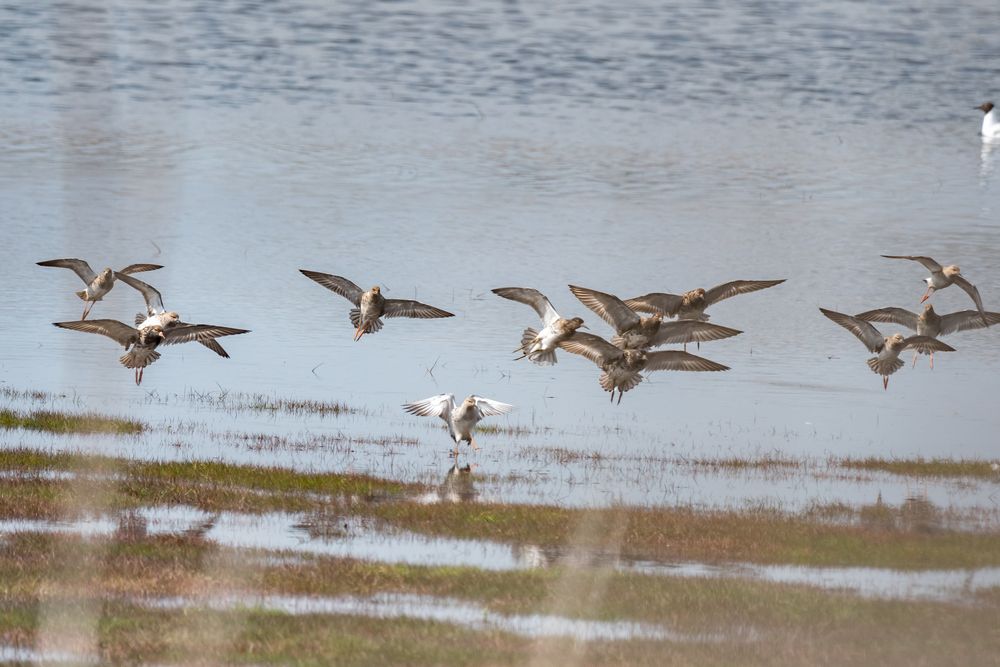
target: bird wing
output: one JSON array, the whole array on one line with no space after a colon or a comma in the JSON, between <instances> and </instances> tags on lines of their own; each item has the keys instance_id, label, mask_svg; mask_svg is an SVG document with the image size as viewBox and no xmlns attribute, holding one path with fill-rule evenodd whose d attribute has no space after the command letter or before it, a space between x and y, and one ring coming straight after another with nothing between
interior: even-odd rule
<instances>
[{"instance_id":1,"label":"bird wing","mask_svg":"<svg viewBox=\"0 0 1000 667\"><path fill-rule=\"evenodd\" d=\"M610 361L623 357L624 352L604 339L595 335L577 331L571 338L558 343L559 347L569 352L583 356L602 367Z\"/></svg>"},{"instance_id":2,"label":"bird wing","mask_svg":"<svg viewBox=\"0 0 1000 667\"><path fill-rule=\"evenodd\" d=\"M952 277L953 282L968 294L973 300L982 319L984 326L990 326L986 316L981 297L977 288L960 274L957 274Z\"/></svg>"},{"instance_id":3,"label":"bird wing","mask_svg":"<svg viewBox=\"0 0 1000 667\"><path fill-rule=\"evenodd\" d=\"M644 370L649 371L663 370L684 371L722 371L729 370L728 366L682 351L670 350L647 353Z\"/></svg>"},{"instance_id":4,"label":"bird wing","mask_svg":"<svg viewBox=\"0 0 1000 667\"><path fill-rule=\"evenodd\" d=\"M475 402L479 419L488 416L495 416L509 413L514 409L513 405L482 397L471 395Z\"/></svg>"},{"instance_id":5,"label":"bird wing","mask_svg":"<svg viewBox=\"0 0 1000 667\"><path fill-rule=\"evenodd\" d=\"M906 338L903 342L903 349L919 348L923 350L946 352L955 351L955 348L933 337L917 335Z\"/></svg>"},{"instance_id":6,"label":"bird wing","mask_svg":"<svg viewBox=\"0 0 1000 667\"><path fill-rule=\"evenodd\" d=\"M569 285L571 292L589 309L597 314L614 328L617 333L621 333L638 325L641 319L639 315L625 304L622 300L613 295L586 288Z\"/></svg>"},{"instance_id":7,"label":"bird wing","mask_svg":"<svg viewBox=\"0 0 1000 667\"><path fill-rule=\"evenodd\" d=\"M655 313L672 317L678 313L683 300L682 296L665 293L651 293L641 296L625 300L624 304L635 311Z\"/></svg>"},{"instance_id":8,"label":"bird wing","mask_svg":"<svg viewBox=\"0 0 1000 667\"><path fill-rule=\"evenodd\" d=\"M165 312L161 295L155 288L144 282L122 272L115 272L116 279L121 281L139 291L142 295L146 303L147 311L150 316L156 315Z\"/></svg>"},{"instance_id":9,"label":"bird wing","mask_svg":"<svg viewBox=\"0 0 1000 667\"><path fill-rule=\"evenodd\" d=\"M213 338L206 339L197 341L202 345L215 353L221 357L226 358L230 358L230 356L226 350Z\"/></svg>"},{"instance_id":10,"label":"bird wing","mask_svg":"<svg viewBox=\"0 0 1000 667\"><path fill-rule=\"evenodd\" d=\"M200 341L224 336L248 333L248 330L215 325L197 324L178 324L165 329L163 344L179 344L194 341Z\"/></svg>"},{"instance_id":11,"label":"bird wing","mask_svg":"<svg viewBox=\"0 0 1000 667\"><path fill-rule=\"evenodd\" d=\"M447 423L451 424L451 419L452 411L455 409L454 394L440 394L425 399L409 403L403 404L403 409L409 413L418 416L436 416L440 417Z\"/></svg>"},{"instance_id":12,"label":"bird wing","mask_svg":"<svg viewBox=\"0 0 1000 667\"><path fill-rule=\"evenodd\" d=\"M38 266L67 268L72 270L83 280L85 284L89 285L97 276L87 262L80 259L67 258L63 259L59 259L37 262Z\"/></svg>"},{"instance_id":13,"label":"bird wing","mask_svg":"<svg viewBox=\"0 0 1000 667\"><path fill-rule=\"evenodd\" d=\"M663 322L655 335L649 339L648 346L652 347L665 344L696 342L703 342L722 339L738 335L743 331L727 327L695 320L681 320L674 322Z\"/></svg>"},{"instance_id":14,"label":"bird wing","mask_svg":"<svg viewBox=\"0 0 1000 667\"><path fill-rule=\"evenodd\" d=\"M353 282L343 277L303 269L299 269L301 273L314 281L349 300L357 307L360 303L360 298L364 291Z\"/></svg>"},{"instance_id":15,"label":"bird wing","mask_svg":"<svg viewBox=\"0 0 1000 667\"><path fill-rule=\"evenodd\" d=\"M107 336L127 348L138 341L138 333L136 329L116 320L105 319L91 320L52 323L57 327Z\"/></svg>"},{"instance_id":16,"label":"bird wing","mask_svg":"<svg viewBox=\"0 0 1000 667\"><path fill-rule=\"evenodd\" d=\"M133 273L150 271L159 269L164 267L161 265L141 263L129 265L115 273L124 274L131 274Z\"/></svg>"},{"instance_id":17,"label":"bird wing","mask_svg":"<svg viewBox=\"0 0 1000 667\"><path fill-rule=\"evenodd\" d=\"M856 314L855 318L869 322L881 322L898 324L906 327L912 330L916 330L918 323L918 315L910 311L901 308L891 307L875 309Z\"/></svg>"},{"instance_id":18,"label":"bird wing","mask_svg":"<svg viewBox=\"0 0 1000 667\"><path fill-rule=\"evenodd\" d=\"M384 309L382 314L386 317L405 317L425 319L432 318L454 317L453 313L413 300L386 299L384 303Z\"/></svg>"},{"instance_id":19,"label":"bird wing","mask_svg":"<svg viewBox=\"0 0 1000 667\"><path fill-rule=\"evenodd\" d=\"M969 310L965 310L943 315L941 319L941 335L968 330L983 328L988 325L984 323L982 314L977 311ZM986 322L991 326L996 324L1000 324L1000 313L987 311L985 314Z\"/></svg>"},{"instance_id":20,"label":"bird wing","mask_svg":"<svg viewBox=\"0 0 1000 667\"><path fill-rule=\"evenodd\" d=\"M785 282L785 278L778 280L740 280L728 282L714 287L706 291L705 297L707 305L710 305L737 295L744 294L772 287Z\"/></svg>"},{"instance_id":21,"label":"bird wing","mask_svg":"<svg viewBox=\"0 0 1000 667\"><path fill-rule=\"evenodd\" d=\"M919 262L926 268L933 273L942 271L942 266L930 257L920 256L900 256L880 255L884 258L903 259Z\"/></svg>"},{"instance_id":22,"label":"bird wing","mask_svg":"<svg viewBox=\"0 0 1000 667\"><path fill-rule=\"evenodd\" d=\"M544 325L547 326L561 317L554 308L551 303L538 289L526 288L507 287L493 289L492 292L504 298L512 300L526 304L532 307L540 317Z\"/></svg>"},{"instance_id":23,"label":"bird wing","mask_svg":"<svg viewBox=\"0 0 1000 667\"><path fill-rule=\"evenodd\" d=\"M819 309L825 316L854 334L867 348L870 352L877 353L884 347L884 338L880 332L868 322L852 316L822 308Z\"/></svg>"}]
</instances>

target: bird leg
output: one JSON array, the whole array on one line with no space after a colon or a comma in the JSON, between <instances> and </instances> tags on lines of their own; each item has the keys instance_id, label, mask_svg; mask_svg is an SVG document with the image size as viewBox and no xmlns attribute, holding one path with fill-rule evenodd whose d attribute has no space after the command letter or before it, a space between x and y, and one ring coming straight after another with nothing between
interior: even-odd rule
<instances>
[{"instance_id":1,"label":"bird leg","mask_svg":"<svg viewBox=\"0 0 1000 667\"><path fill-rule=\"evenodd\" d=\"M87 301L80 320L85 320L93 306L97 302L91 301Z\"/></svg>"},{"instance_id":2,"label":"bird leg","mask_svg":"<svg viewBox=\"0 0 1000 667\"><path fill-rule=\"evenodd\" d=\"M925 301L929 299L934 290L934 288L930 286L929 285L925 293L922 297L920 301L920 303L924 303Z\"/></svg>"},{"instance_id":3,"label":"bird leg","mask_svg":"<svg viewBox=\"0 0 1000 667\"><path fill-rule=\"evenodd\" d=\"M355 342L359 341L362 336L366 333L366 323L360 322L355 332L354 339Z\"/></svg>"},{"instance_id":4,"label":"bird leg","mask_svg":"<svg viewBox=\"0 0 1000 667\"><path fill-rule=\"evenodd\" d=\"M471 447L474 451L479 451L480 448L478 446L475 441L473 437L470 437L469 443Z\"/></svg>"},{"instance_id":5,"label":"bird leg","mask_svg":"<svg viewBox=\"0 0 1000 667\"><path fill-rule=\"evenodd\" d=\"M919 352L915 351L913 355L912 364L911 368L915 368Z\"/></svg>"},{"instance_id":6,"label":"bird leg","mask_svg":"<svg viewBox=\"0 0 1000 667\"><path fill-rule=\"evenodd\" d=\"M614 400L615 392L615 388L613 387L611 391L611 401L613 404Z\"/></svg>"},{"instance_id":7,"label":"bird leg","mask_svg":"<svg viewBox=\"0 0 1000 667\"><path fill-rule=\"evenodd\" d=\"M620 405L623 395L623 391L619 386L619 392L617 404Z\"/></svg>"},{"instance_id":8,"label":"bird leg","mask_svg":"<svg viewBox=\"0 0 1000 667\"><path fill-rule=\"evenodd\" d=\"M889 377L887 376L883 376L883 382L884 390L887 390L887 386L889 381Z\"/></svg>"},{"instance_id":9,"label":"bird leg","mask_svg":"<svg viewBox=\"0 0 1000 667\"><path fill-rule=\"evenodd\" d=\"M933 350L930 354L930 369L933 370L934 366L934 355Z\"/></svg>"}]
</instances>

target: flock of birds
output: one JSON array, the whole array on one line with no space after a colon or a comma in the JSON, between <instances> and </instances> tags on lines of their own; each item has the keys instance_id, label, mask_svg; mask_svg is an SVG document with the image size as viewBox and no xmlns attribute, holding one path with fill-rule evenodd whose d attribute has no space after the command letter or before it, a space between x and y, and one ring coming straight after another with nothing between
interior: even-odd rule
<instances>
[{"instance_id":1,"label":"flock of birds","mask_svg":"<svg viewBox=\"0 0 1000 667\"><path fill-rule=\"evenodd\" d=\"M736 280L707 289L698 288L681 294L651 293L627 299L574 284L568 288L580 302L614 329L609 339L580 330L588 328L581 317L563 318L543 293L528 287L505 287L491 290L498 296L530 306L541 319L541 327L525 327L515 354L538 365L555 365L557 348L584 357L600 367L599 385L620 403L624 394L643 381L643 373L661 370L704 372L729 370L727 366L688 352L686 347L742 334L740 330L708 322L707 308L725 299L773 287L785 281L779 280ZM245 329L183 322L176 311L166 311L160 291L131 275L163 268L155 264L133 264L117 272L107 267L99 275L82 259L57 259L37 263L42 266L73 270L87 286L75 294L86 303L80 321L55 322L56 327L105 335L126 349L118 361L135 372L136 385L142 382L144 369L160 358L159 346L196 341L226 359L229 355L216 339L249 332ZM875 356L866 360L870 368L882 377L885 390L890 376L905 364L898 357L903 350L914 349L914 366L919 353L929 355L932 369L934 352L955 351L937 337L1000 323L1000 313L985 311L978 289L963 276L958 266L943 266L927 256L882 256L919 262L930 271L922 304L936 291L955 284L969 294L977 309L939 315L929 303L920 314L896 307L874 309L853 316L822 308L821 313L858 337ZM300 273L351 302L349 314L356 341L383 328L383 318L407 317L424 319L452 317L454 313L414 300L384 298L378 285L366 291L345 277L300 268ZM471 394L457 406L453 394L442 394L402 405L412 415L438 417L445 421L456 449L462 441L477 449L473 430L482 418L509 413L513 405ZM113 319L86 319L94 305L109 293L118 279L140 292L147 310L136 315L133 326ZM915 331L916 335L882 335L871 322L899 324ZM683 350L652 350L666 344L683 344Z\"/></svg>"}]
</instances>

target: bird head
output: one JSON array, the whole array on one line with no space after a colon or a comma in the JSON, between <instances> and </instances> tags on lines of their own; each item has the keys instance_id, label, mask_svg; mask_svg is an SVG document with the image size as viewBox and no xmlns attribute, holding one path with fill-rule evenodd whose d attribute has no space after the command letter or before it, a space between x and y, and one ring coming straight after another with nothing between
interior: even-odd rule
<instances>
[{"instance_id":1,"label":"bird head","mask_svg":"<svg viewBox=\"0 0 1000 667\"><path fill-rule=\"evenodd\" d=\"M993 102L986 102L975 108L981 110L984 114L988 113L993 110L994 106Z\"/></svg>"},{"instance_id":2,"label":"bird head","mask_svg":"<svg viewBox=\"0 0 1000 667\"><path fill-rule=\"evenodd\" d=\"M888 343L893 347L901 345L904 342L905 338L901 333L895 333L888 337Z\"/></svg>"},{"instance_id":3,"label":"bird head","mask_svg":"<svg viewBox=\"0 0 1000 667\"><path fill-rule=\"evenodd\" d=\"M955 265L951 265L943 268L942 271L943 274L948 277L959 275L961 274L960 266Z\"/></svg>"},{"instance_id":4,"label":"bird head","mask_svg":"<svg viewBox=\"0 0 1000 667\"><path fill-rule=\"evenodd\" d=\"M924 308L924 313L927 314L932 314L934 313L934 309L932 304L930 303L925 303Z\"/></svg>"},{"instance_id":5,"label":"bird head","mask_svg":"<svg viewBox=\"0 0 1000 667\"><path fill-rule=\"evenodd\" d=\"M575 331L579 328L587 328L584 323L583 318L575 317L567 321L569 329L572 331Z\"/></svg>"},{"instance_id":6,"label":"bird head","mask_svg":"<svg viewBox=\"0 0 1000 667\"><path fill-rule=\"evenodd\" d=\"M371 292L375 294L380 294L381 289L380 286L376 285L371 288Z\"/></svg>"},{"instance_id":7,"label":"bird head","mask_svg":"<svg viewBox=\"0 0 1000 667\"><path fill-rule=\"evenodd\" d=\"M170 326L175 324L179 321L180 317L178 313L174 311L169 311L164 313L159 317L164 326Z\"/></svg>"}]
</instances>

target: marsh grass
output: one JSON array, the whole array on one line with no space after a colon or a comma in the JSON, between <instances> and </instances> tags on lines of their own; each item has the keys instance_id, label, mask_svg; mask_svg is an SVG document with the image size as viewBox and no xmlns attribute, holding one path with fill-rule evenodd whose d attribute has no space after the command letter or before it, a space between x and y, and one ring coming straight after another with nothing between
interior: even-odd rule
<instances>
[{"instance_id":1,"label":"marsh grass","mask_svg":"<svg viewBox=\"0 0 1000 667\"><path fill-rule=\"evenodd\" d=\"M898 475L915 476L994 478L1000 480L1000 466L995 462L977 460L936 458L930 459L919 458L913 459L889 459L871 457L863 459L840 459L835 462L843 468L871 471L883 471Z\"/></svg>"},{"instance_id":2,"label":"marsh grass","mask_svg":"<svg viewBox=\"0 0 1000 667\"><path fill-rule=\"evenodd\" d=\"M0 427L8 429L25 429L45 431L55 433L102 433L132 435L141 433L149 428L143 422L131 419L107 416L95 413L78 414L41 410L25 413L7 409L0 409Z\"/></svg>"},{"instance_id":3,"label":"marsh grass","mask_svg":"<svg viewBox=\"0 0 1000 667\"><path fill-rule=\"evenodd\" d=\"M641 574L560 567L502 573L471 568L396 565L314 556L272 564L186 534L88 539L70 535L14 534L0 554L0 585L6 593L0 607L0 635L6 643L32 646L41 627L41 610L91 600L101 609L95 638L103 663L401 664L466 665L524 664L562 665L571 654L575 664L730 664L751 665L988 664L1000 649L995 620L1000 599L993 590L977 595L976 605L894 600L874 600L803 586L734 579L655 577ZM132 602L138 599L175 596L286 595L364 597L381 593L401 593L471 601L502 615L548 614L559 591L587 591L597 575L604 582L601 596L573 595L560 605L559 613L570 618L635 621L654 624L689 635L717 636L718 641L659 641L592 642L583 647L566 638L527 639L499 631L473 631L448 623L405 618L383 619L357 615L292 615L258 609L252 605L224 612L195 607L159 611ZM59 578L69 557L77 569L92 573L90 577ZM220 627L234 630L225 642L213 635ZM242 562L239 568L215 568L217 562Z\"/></svg>"},{"instance_id":4,"label":"marsh grass","mask_svg":"<svg viewBox=\"0 0 1000 667\"><path fill-rule=\"evenodd\" d=\"M601 552L611 550L627 558L667 561L742 562L820 566L862 566L907 569L936 568L968 568L1000 565L1000 533L993 531L974 533L946 529L935 506L917 499L898 508L842 508L853 518L835 523L813 510L796 514L765 507L708 511L693 507L649 507L617 506L593 510L546 505L459 503L426 504L408 500L431 487L356 474L296 472L292 470L202 461L148 462L69 454L48 454L31 450L14 450L0 453L0 465L17 470L40 469L100 470L104 476L89 480L94 484L108 484L109 507L124 508L144 504L187 504L209 511L228 510L246 512L321 510L338 503L353 515L375 517L391 525L432 536L455 537L545 547L575 547ZM0 499L0 510L30 517L34 507L42 517L74 505L71 494L83 487L83 480L30 479L7 485ZM616 534L614 545L606 542Z\"/></svg>"},{"instance_id":5,"label":"marsh grass","mask_svg":"<svg viewBox=\"0 0 1000 667\"><path fill-rule=\"evenodd\" d=\"M297 399L272 396L261 393L249 393L224 391L218 392L199 392L191 390L184 396L190 401L205 404L232 412L240 412L245 411L263 413L308 414L323 416L333 416L367 414L364 410L336 401L320 401L309 399Z\"/></svg>"}]
</instances>

